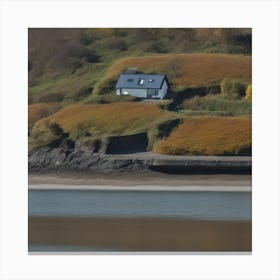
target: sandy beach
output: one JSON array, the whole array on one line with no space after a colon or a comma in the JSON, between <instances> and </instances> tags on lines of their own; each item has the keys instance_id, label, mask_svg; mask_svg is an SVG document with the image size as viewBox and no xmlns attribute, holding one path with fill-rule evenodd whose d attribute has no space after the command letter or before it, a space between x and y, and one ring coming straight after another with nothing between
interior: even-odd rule
<instances>
[{"instance_id":1,"label":"sandy beach","mask_svg":"<svg viewBox=\"0 0 280 280\"><path fill-rule=\"evenodd\" d=\"M126 189L136 190L140 189L169 190L200 190L204 191L208 190L237 191L251 191L251 174L186 174L182 175L178 174L170 174L155 172L126 172L101 174L103 173L93 174L86 172L69 173L63 172L57 173L29 173L28 182L30 188L46 188L46 185L55 185L55 188L62 189L66 188L73 189L120 189L128 190Z\"/></svg>"}]
</instances>

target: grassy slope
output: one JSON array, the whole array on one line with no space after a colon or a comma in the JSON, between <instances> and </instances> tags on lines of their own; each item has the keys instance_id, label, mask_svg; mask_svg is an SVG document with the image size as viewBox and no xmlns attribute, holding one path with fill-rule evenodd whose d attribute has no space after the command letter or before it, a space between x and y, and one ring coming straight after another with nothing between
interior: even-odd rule
<instances>
[{"instance_id":1,"label":"grassy slope","mask_svg":"<svg viewBox=\"0 0 280 280\"><path fill-rule=\"evenodd\" d=\"M197 87L217 84L224 78L237 79L249 84L251 77L251 56L224 54L207 54L191 52L218 52L250 54L250 47L245 45L241 46L239 41L235 41L240 35L250 36L250 30L236 29L197 29L193 30L175 29L120 30L108 29L29 29L29 103L40 103L29 106L29 123L36 123L33 132L37 135L47 129L43 122L50 121L57 122L76 139L105 138L109 135L115 135L128 134L151 129L167 119L178 117L175 113L162 111L156 105L125 103L120 103L105 105L81 104L85 102L100 102L100 98L107 102L119 102L115 95L108 95L98 96L98 90L103 83L116 78L126 67L135 67L144 72L159 72L167 74L173 89L180 91L188 87ZM52 107L54 103L58 103L65 108L50 116L57 108ZM100 59L93 62L89 55L93 52L100 54ZM120 43L126 44L126 48L120 49ZM242 130L245 123L239 123ZM181 55L177 52L189 52ZM42 135L47 137L48 132ZM157 50L160 45L162 50ZM42 120L38 119L49 116Z\"/></svg>"},{"instance_id":2,"label":"grassy slope","mask_svg":"<svg viewBox=\"0 0 280 280\"><path fill-rule=\"evenodd\" d=\"M86 100L96 101L96 87L110 66L119 59L123 58L149 55L204 52L245 54L250 56L251 50L251 30L243 28L230 29L208 28L161 28L157 29L151 28L137 28L115 29L101 28L97 29L61 28L31 28L28 32L28 68L29 90L29 104L43 102L59 102L64 106ZM178 69L168 66L171 80L173 75L177 75ZM185 73L178 78L180 88L180 80L184 79ZM183 72L188 70L188 65L184 64ZM94 96L89 96L91 87Z\"/></svg>"},{"instance_id":3,"label":"grassy slope","mask_svg":"<svg viewBox=\"0 0 280 280\"><path fill-rule=\"evenodd\" d=\"M170 82L175 85L175 88L180 90L189 87L194 87L205 86L219 83L222 79L227 78L236 79L247 82L251 81L251 57L249 56L219 54L169 54L165 55L159 55L139 57L132 57L120 59L109 68L104 79L115 78L127 68L130 67L137 67L139 71L147 72L162 73L166 74Z\"/></svg>"},{"instance_id":4,"label":"grassy slope","mask_svg":"<svg viewBox=\"0 0 280 280\"><path fill-rule=\"evenodd\" d=\"M59 108L57 104L49 103L39 103L35 104L29 105L28 110L28 122L29 124L33 124L38 120L47 116L53 113L54 113L55 110Z\"/></svg>"},{"instance_id":5,"label":"grassy slope","mask_svg":"<svg viewBox=\"0 0 280 280\"><path fill-rule=\"evenodd\" d=\"M158 106L154 104L146 104L126 102L118 102L109 104L79 104L67 106L53 115L36 123L32 135L43 133L42 135L47 135L47 130L44 121L57 122L74 139L78 139L85 143L92 143L97 139L103 139L113 135L120 135L131 134L143 131L148 131L168 119L182 117L181 115L160 110ZM206 54L170 54L168 55L163 55L127 58L119 60L108 69L103 80L110 79L127 67L134 66L145 72L153 72L152 69L158 72L166 73L173 84L178 88L205 86L219 81L226 77L238 79L249 82L251 78L251 57L238 55ZM249 141L251 131L245 122L235 121L233 126L226 126L226 130L221 130L215 121L207 124L208 128L205 127L204 120L200 125L195 127L196 131L187 129L184 134L180 134L179 139L174 140L174 134L158 145L156 152L174 154L182 153L209 154L237 153L244 146L243 139L237 137L235 144L220 145L224 138L234 139L230 135L240 131L247 131L247 140ZM212 138L211 137L211 130L214 130L217 137ZM201 132L205 133L205 137L202 137L200 142L196 140L201 136ZM208 141L208 133L212 140ZM170 69L170 65L177 66ZM174 71L178 73L174 77ZM194 140L191 143L192 136ZM189 133L192 133L191 138Z\"/></svg>"},{"instance_id":6,"label":"grassy slope","mask_svg":"<svg viewBox=\"0 0 280 280\"><path fill-rule=\"evenodd\" d=\"M124 103L98 104L84 104L69 106L42 120L36 123L33 133L44 132L44 124L46 121L58 123L66 133L68 131L73 139L91 138L89 137L102 139L112 135L123 135L146 131L165 120L175 118L175 114L170 112L161 110L156 104L147 104L123 102Z\"/></svg>"},{"instance_id":7,"label":"grassy slope","mask_svg":"<svg viewBox=\"0 0 280 280\"><path fill-rule=\"evenodd\" d=\"M156 148L156 152L164 154L188 154L201 155L199 154L208 155L222 155L226 154L237 155L247 150L247 154L251 146L251 118L240 117L238 118L193 118L185 119L184 123L177 128L168 138L159 142Z\"/></svg>"}]
</instances>

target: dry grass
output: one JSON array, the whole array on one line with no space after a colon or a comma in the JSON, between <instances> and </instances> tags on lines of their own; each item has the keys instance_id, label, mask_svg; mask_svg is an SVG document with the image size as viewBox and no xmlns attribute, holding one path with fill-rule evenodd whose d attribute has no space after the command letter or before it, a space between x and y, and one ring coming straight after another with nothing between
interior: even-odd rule
<instances>
[{"instance_id":1,"label":"dry grass","mask_svg":"<svg viewBox=\"0 0 280 280\"><path fill-rule=\"evenodd\" d=\"M104 79L115 78L128 67L137 67L139 71L148 72L152 72L165 73L177 89L183 89L189 87L194 87L203 86L219 82L225 78L236 79L248 82L251 80L251 56L219 54L169 54L165 55L161 55L138 57L132 57L120 59L109 68Z\"/></svg>"},{"instance_id":2,"label":"dry grass","mask_svg":"<svg viewBox=\"0 0 280 280\"><path fill-rule=\"evenodd\" d=\"M57 106L57 104L51 103L39 103L35 104L28 106L28 123L30 124L34 123L39 120L49 115L54 112Z\"/></svg>"},{"instance_id":3,"label":"dry grass","mask_svg":"<svg viewBox=\"0 0 280 280\"><path fill-rule=\"evenodd\" d=\"M100 137L102 138L111 135L120 135L129 134L137 132L146 131L155 125L167 119L172 118L174 114L162 110L155 104L148 104L123 102L121 103L99 104L82 104L70 106L64 108L47 118L37 122L34 128L36 130L40 130L46 120L57 123L62 127L64 131L69 132L71 137L75 139L81 137L86 133L90 136Z\"/></svg>"},{"instance_id":4,"label":"dry grass","mask_svg":"<svg viewBox=\"0 0 280 280\"><path fill-rule=\"evenodd\" d=\"M236 155L241 154L250 149L251 145L251 118L194 118L186 119L183 124L178 127L167 139L160 141L156 147L156 152L163 154L182 154L205 155L226 155L224 154Z\"/></svg>"}]
</instances>

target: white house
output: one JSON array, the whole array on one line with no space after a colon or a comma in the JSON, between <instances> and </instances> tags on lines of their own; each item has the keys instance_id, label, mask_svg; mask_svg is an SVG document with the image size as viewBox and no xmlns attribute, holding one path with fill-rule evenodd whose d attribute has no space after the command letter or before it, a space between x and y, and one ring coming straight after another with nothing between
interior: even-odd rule
<instances>
[{"instance_id":1,"label":"white house","mask_svg":"<svg viewBox=\"0 0 280 280\"><path fill-rule=\"evenodd\" d=\"M163 99L167 92L168 88L168 83L167 79L165 75L155 74L121 74L116 85L116 95L128 95L141 98L146 98Z\"/></svg>"}]
</instances>

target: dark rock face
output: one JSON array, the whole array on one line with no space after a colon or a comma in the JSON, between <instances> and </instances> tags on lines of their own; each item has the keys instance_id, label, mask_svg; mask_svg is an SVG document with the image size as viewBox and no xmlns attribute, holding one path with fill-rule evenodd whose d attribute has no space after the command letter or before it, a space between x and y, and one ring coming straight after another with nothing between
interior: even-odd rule
<instances>
[{"instance_id":1,"label":"dark rock face","mask_svg":"<svg viewBox=\"0 0 280 280\"><path fill-rule=\"evenodd\" d=\"M87 151L83 150L58 148L53 149L49 148L42 148L42 149L30 151L28 157L29 170L32 171L55 170L87 170L96 163L99 159L98 155L92 154Z\"/></svg>"},{"instance_id":2,"label":"dark rock face","mask_svg":"<svg viewBox=\"0 0 280 280\"><path fill-rule=\"evenodd\" d=\"M77 144L74 149L60 148L44 148L29 151L28 157L29 171L33 172L54 171L84 171L108 173L123 171L142 171L149 170L173 174L202 173L242 173L251 174L251 157L216 157L172 156L165 156L148 153L115 155L109 154L95 153L81 146L77 149Z\"/></svg>"},{"instance_id":3,"label":"dark rock face","mask_svg":"<svg viewBox=\"0 0 280 280\"><path fill-rule=\"evenodd\" d=\"M142 170L149 169L149 161L144 160L140 161L136 159L122 159L108 158L101 154L92 152L87 150L77 149L69 149L57 148L53 149L49 148L42 148L42 149L30 151L28 155L28 165L29 171L72 171L90 171L107 172L127 170Z\"/></svg>"},{"instance_id":4,"label":"dark rock face","mask_svg":"<svg viewBox=\"0 0 280 280\"><path fill-rule=\"evenodd\" d=\"M109 138L107 146L105 153L108 154L127 154L131 153L144 152L147 150L148 144L148 138L147 133L140 133L136 134L123 136L116 136Z\"/></svg>"}]
</instances>

